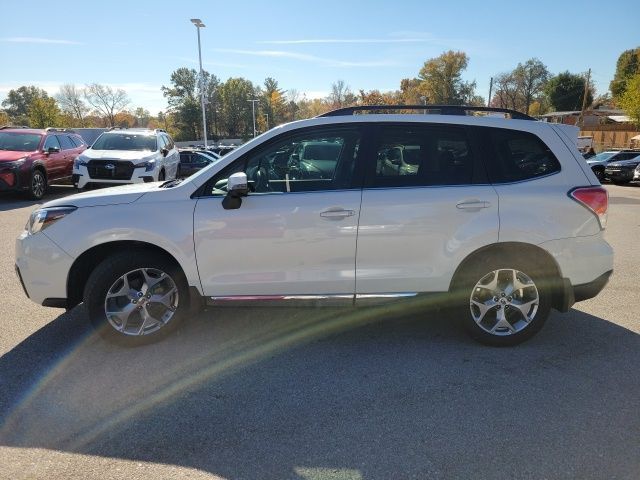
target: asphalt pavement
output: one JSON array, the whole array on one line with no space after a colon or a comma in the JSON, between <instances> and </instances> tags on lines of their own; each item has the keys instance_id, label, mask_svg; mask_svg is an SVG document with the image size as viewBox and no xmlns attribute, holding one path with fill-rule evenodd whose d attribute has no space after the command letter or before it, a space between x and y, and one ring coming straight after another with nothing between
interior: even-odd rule
<instances>
[{"instance_id":1,"label":"asphalt pavement","mask_svg":"<svg viewBox=\"0 0 640 480\"><path fill-rule=\"evenodd\" d=\"M640 470L640 186L609 186L611 208L606 236L616 251L614 276L597 298L577 304L566 315L554 312L543 330L529 342L514 348L490 348L474 343L453 323L437 314L406 305L367 309L305 308L216 308L201 313L176 335L154 345L129 349L108 344L91 334L81 306L69 312L37 306L26 298L13 271L14 241L36 204L11 195L0 195L0 274L3 296L0 306L0 479L66 478L91 479L182 478L259 479L344 479L355 480L469 478L514 479L639 479ZM52 197L71 194L70 187L53 187Z\"/></svg>"}]
</instances>

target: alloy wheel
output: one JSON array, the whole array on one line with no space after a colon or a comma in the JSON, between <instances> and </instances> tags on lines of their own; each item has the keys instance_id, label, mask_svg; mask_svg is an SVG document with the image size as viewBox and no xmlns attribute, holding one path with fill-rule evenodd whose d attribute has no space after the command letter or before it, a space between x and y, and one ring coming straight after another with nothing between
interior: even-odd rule
<instances>
[{"instance_id":1,"label":"alloy wheel","mask_svg":"<svg viewBox=\"0 0 640 480\"><path fill-rule=\"evenodd\" d=\"M131 271L118 278L107 291L104 306L105 315L112 327L122 334L133 336L147 335L153 333L167 325L174 316L179 304L179 293L175 282L168 274L158 269L150 268L141 268Z\"/></svg>"},{"instance_id":2,"label":"alloy wheel","mask_svg":"<svg viewBox=\"0 0 640 480\"><path fill-rule=\"evenodd\" d=\"M33 174L31 188L33 196L37 198L41 198L44 194L45 190L45 179L43 175L40 171L35 171Z\"/></svg>"},{"instance_id":3,"label":"alloy wheel","mask_svg":"<svg viewBox=\"0 0 640 480\"><path fill-rule=\"evenodd\" d=\"M522 272L515 269L501 269L492 271L481 278L472 289L470 297L470 311L473 319L479 327L491 335L506 336L515 334L526 328L535 318L540 302L540 297L538 289L532 279Z\"/></svg>"}]
</instances>

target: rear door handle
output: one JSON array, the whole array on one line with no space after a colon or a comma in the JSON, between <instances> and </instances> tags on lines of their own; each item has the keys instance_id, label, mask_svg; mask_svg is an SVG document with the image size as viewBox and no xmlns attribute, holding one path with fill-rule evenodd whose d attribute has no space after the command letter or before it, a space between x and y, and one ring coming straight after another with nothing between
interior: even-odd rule
<instances>
[{"instance_id":1,"label":"rear door handle","mask_svg":"<svg viewBox=\"0 0 640 480\"><path fill-rule=\"evenodd\" d=\"M491 202L477 200L468 201L457 203L456 207L459 209L474 210L478 210L484 208L488 208L491 206Z\"/></svg>"},{"instance_id":2,"label":"rear door handle","mask_svg":"<svg viewBox=\"0 0 640 480\"><path fill-rule=\"evenodd\" d=\"M327 210L320 213L321 217L329 219L340 219L350 217L355 215L355 210L350 210L341 209L337 210Z\"/></svg>"}]
</instances>

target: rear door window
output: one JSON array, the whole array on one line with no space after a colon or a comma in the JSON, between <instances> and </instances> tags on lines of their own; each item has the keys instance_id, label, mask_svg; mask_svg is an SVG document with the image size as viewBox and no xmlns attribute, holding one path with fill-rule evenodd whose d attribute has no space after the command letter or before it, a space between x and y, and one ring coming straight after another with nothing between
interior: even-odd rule
<instances>
[{"instance_id":1,"label":"rear door window","mask_svg":"<svg viewBox=\"0 0 640 480\"><path fill-rule=\"evenodd\" d=\"M58 135L57 137L61 145L63 150L67 150L74 149L76 148L75 144L70 140L69 136L65 135Z\"/></svg>"},{"instance_id":2,"label":"rear door window","mask_svg":"<svg viewBox=\"0 0 640 480\"><path fill-rule=\"evenodd\" d=\"M552 152L542 140L532 133L515 130L492 128L488 128L492 146L489 156L487 168L489 177L493 183L506 183L522 181L552 174L561 171L560 163Z\"/></svg>"}]
</instances>

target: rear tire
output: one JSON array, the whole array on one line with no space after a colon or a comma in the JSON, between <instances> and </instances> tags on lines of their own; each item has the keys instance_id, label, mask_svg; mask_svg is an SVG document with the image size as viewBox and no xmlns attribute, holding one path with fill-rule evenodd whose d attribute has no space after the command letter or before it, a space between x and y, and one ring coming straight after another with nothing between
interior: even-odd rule
<instances>
[{"instance_id":1,"label":"rear tire","mask_svg":"<svg viewBox=\"0 0 640 480\"><path fill-rule=\"evenodd\" d=\"M555 283L554 273L547 271L533 260L523 260L508 254L502 255L490 254L483 258L479 258L468 265L458 274L454 284L453 293L457 306L456 317L462 320L464 326L471 337L483 344L493 346L511 346L519 344L534 336L543 326L550 314L552 298L552 287Z\"/></svg>"},{"instance_id":2,"label":"rear tire","mask_svg":"<svg viewBox=\"0 0 640 480\"><path fill-rule=\"evenodd\" d=\"M160 254L142 250L132 250L125 252L117 253L107 258L95 268L88 279L84 293L84 302L87 307L91 323L103 338L111 342L127 346L134 346L152 343L161 340L177 329L190 313L190 299L188 285L183 272L174 262Z\"/></svg>"}]
</instances>

